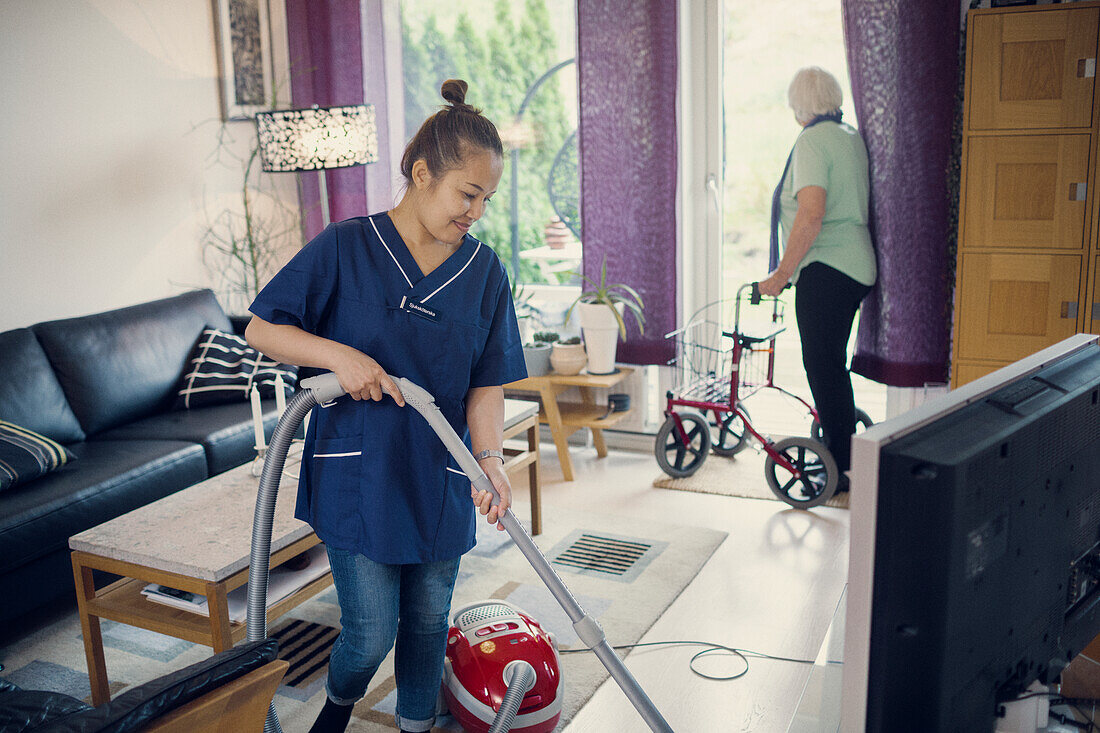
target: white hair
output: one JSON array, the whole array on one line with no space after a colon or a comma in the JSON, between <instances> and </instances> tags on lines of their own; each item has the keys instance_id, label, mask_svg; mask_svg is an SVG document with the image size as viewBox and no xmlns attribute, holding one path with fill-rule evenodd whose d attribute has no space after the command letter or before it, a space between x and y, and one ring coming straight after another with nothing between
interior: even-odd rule
<instances>
[{"instance_id":1,"label":"white hair","mask_svg":"<svg viewBox=\"0 0 1100 733\"><path fill-rule=\"evenodd\" d=\"M812 66L799 69L794 76L788 88L788 101L799 123L806 124L819 115L832 113L839 110L843 102L843 94L839 84L834 76L820 67Z\"/></svg>"}]
</instances>

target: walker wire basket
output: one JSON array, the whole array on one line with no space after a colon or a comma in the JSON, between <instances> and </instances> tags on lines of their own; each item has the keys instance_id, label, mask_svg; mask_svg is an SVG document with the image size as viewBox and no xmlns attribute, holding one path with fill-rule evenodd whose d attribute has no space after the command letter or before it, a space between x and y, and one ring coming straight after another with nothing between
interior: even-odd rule
<instances>
[{"instance_id":1,"label":"walker wire basket","mask_svg":"<svg viewBox=\"0 0 1100 733\"><path fill-rule=\"evenodd\" d=\"M749 306L750 301L746 299L743 313L741 297L734 301L732 327L723 316L730 304L727 300L712 303L697 311L687 325L665 336L675 341L675 356L668 364L677 368L678 386L673 390L679 399L709 403L730 403L732 388L736 385L735 401L743 400L763 388L771 385L771 376L774 336L783 329L783 302L768 300L766 307Z\"/></svg>"}]
</instances>

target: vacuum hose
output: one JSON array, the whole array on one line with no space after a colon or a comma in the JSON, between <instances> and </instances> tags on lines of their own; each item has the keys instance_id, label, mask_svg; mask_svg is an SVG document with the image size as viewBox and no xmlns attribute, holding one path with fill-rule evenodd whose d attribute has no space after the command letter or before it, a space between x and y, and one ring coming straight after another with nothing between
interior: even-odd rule
<instances>
[{"instance_id":1,"label":"vacuum hose","mask_svg":"<svg viewBox=\"0 0 1100 733\"><path fill-rule=\"evenodd\" d=\"M345 393L333 375L324 375L302 381L302 389L289 402L273 433L266 453L256 502L251 540L247 605L246 640L259 641L267 638L266 602L268 593L271 537L277 495L286 457L294 434L313 406L335 399ZM272 701L265 723L264 733L283 733Z\"/></svg>"},{"instance_id":2,"label":"vacuum hose","mask_svg":"<svg viewBox=\"0 0 1100 733\"><path fill-rule=\"evenodd\" d=\"M261 475L253 525L247 612L247 638L250 642L267 638L266 604L273 518L278 488L291 438L313 405L326 403L345 394L335 374L327 373L301 382L302 388L289 403L272 436ZM585 612L513 513L509 511L498 520L570 619L578 636L595 654L651 729L659 733L674 733L671 728L607 641L598 622ZM405 378L396 378L397 384L407 404L417 410L433 429L477 490L489 491L494 497L492 505L500 504L500 496L471 453L435 404L433 396L423 388ZM273 702L265 724L265 733L282 733Z\"/></svg>"},{"instance_id":3,"label":"vacuum hose","mask_svg":"<svg viewBox=\"0 0 1100 733\"><path fill-rule=\"evenodd\" d=\"M508 686L500 706L488 733L505 733L510 730L524 697L534 686L537 677L536 672L530 663L522 660L516 660L505 667L505 674L508 679Z\"/></svg>"}]
</instances>

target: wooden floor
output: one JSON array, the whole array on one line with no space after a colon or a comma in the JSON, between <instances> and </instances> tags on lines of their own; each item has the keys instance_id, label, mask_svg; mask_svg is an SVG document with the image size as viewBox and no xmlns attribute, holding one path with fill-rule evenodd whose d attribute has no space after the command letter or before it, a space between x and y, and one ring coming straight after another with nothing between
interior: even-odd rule
<instances>
[{"instance_id":1,"label":"wooden floor","mask_svg":"<svg viewBox=\"0 0 1100 733\"><path fill-rule=\"evenodd\" d=\"M552 450L543 450L543 503L591 510L595 514L629 515L648 520L719 529L730 534L708 563L641 641L702 640L774 655L812 660L816 656L842 592L847 573L848 511L821 507L810 512L795 511L778 502L655 489L650 484L660 471L652 454L612 450L608 458L598 459L593 448L573 447L572 452L577 481L564 483ZM697 677L688 667L689 658L702 647L659 647L632 651L626 663L677 733L786 732L799 700L811 667L784 661L751 658L749 672L739 680L718 682ZM566 729L566 733L625 733L649 731L614 682L604 684ZM716 658L699 662L704 672L716 675L734 674L742 665L735 658ZM764 482L758 455L742 459L745 481ZM528 517L523 483L516 483L516 511Z\"/></svg>"}]
</instances>

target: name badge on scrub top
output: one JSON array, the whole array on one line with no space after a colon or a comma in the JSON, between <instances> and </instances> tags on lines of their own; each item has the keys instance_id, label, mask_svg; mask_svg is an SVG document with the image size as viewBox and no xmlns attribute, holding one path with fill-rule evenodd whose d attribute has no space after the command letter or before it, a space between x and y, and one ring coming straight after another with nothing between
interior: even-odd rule
<instances>
[{"instance_id":1,"label":"name badge on scrub top","mask_svg":"<svg viewBox=\"0 0 1100 733\"><path fill-rule=\"evenodd\" d=\"M438 312L426 306L422 303L411 299L406 296L403 296L400 308L408 312L430 321L438 323L439 319Z\"/></svg>"}]
</instances>

